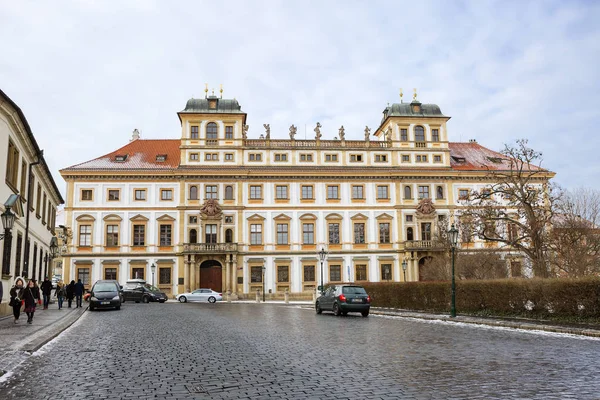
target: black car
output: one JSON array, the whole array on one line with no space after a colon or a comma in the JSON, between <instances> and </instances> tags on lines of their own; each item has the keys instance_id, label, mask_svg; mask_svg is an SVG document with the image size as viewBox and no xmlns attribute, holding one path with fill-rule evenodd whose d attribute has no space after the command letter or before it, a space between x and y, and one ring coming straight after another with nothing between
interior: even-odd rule
<instances>
[{"instance_id":1,"label":"black car","mask_svg":"<svg viewBox=\"0 0 600 400\"><path fill-rule=\"evenodd\" d=\"M114 280L100 280L95 282L95 283L90 291L89 304L90 312L98 308L114 308L119 311L121 304L120 286Z\"/></svg>"},{"instance_id":2,"label":"black car","mask_svg":"<svg viewBox=\"0 0 600 400\"><path fill-rule=\"evenodd\" d=\"M166 293L162 292L156 287L149 284L142 283L138 282L127 282L124 287L122 292L123 294L123 301L134 301L137 303L141 302L145 303L154 302L158 302L163 303L169 299Z\"/></svg>"},{"instance_id":3,"label":"black car","mask_svg":"<svg viewBox=\"0 0 600 400\"><path fill-rule=\"evenodd\" d=\"M317 298L315 305L316 313L320 314L324 311L331 311L336 315L347 315L348 312L360 312L364 318L369 315L371 299L363 287L356 285L334 285L327 288L325 292Z\"/></svg>"}]
</instances>

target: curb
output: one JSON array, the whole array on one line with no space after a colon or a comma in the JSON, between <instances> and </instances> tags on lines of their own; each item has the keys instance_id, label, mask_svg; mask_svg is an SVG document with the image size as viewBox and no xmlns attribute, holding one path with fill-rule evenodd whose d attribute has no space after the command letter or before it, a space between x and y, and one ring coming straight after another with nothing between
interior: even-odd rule
<instances>
[{"instance_id":1,"label":"curb","mask_svg":"<svg viewBox=\"0 0 600 400\"><path fill-rule=\"evenodd\" d=\"M39 332L38 333L39 338L35 338L20 347L19 350L24 351L31 354L35 352L52 340L78 320L89 307L84 307L81 311L77 311L54 322L44 329Z\"/></svg>"}]
</instances>

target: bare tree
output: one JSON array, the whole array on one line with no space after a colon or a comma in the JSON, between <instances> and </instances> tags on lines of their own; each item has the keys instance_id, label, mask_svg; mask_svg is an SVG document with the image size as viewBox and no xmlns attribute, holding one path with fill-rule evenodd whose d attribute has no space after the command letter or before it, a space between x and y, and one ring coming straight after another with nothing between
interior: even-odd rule
<instances>
[{"instance_id":1,"label":"bare tree","mask_svg":"<svg viewBox=\"0 0 600 400\"><path fill-rule=\"evenodd\" d=\"M505 262L501 259L500 254L496 249L478 249L465 252L460 251L456 253L455 264L455 275L458 280L475 280L498 279L507 277L507 268ZM451 254L448 250L425 260L421 275L424 280L432 281L451 280Z\"/></svg>"},{"instance_id":2,"label":"bare tree","mask_svg":"<svg viewBox=\"0 0 600 400\"><path fill-rule=\"evenodd\" d=\"M531 263L534 275L540 277L549 276L548 261L549 236L554 204L558 196L556 191L548 181L554 174L540 167L542 155L527 146L527 140L522 139L517 141L515 146L506 145L499 158L488 158L495 167L488 167L487 179L489 183L482 191L473 191L465 202L466 208L463 217L469 221L475 235L486 241L497 242L523 253Z\"/></svg>"},{"instance_id":3,"label":"bare tree","mask_svg":"<svg viewBox=\"0 0 600 400\"><path fill-rule=\"evenodd\" d=\"M561 276L578 277L600 274L600 228L598 224L600 220L600 192L592 189L580 188L571 192L567 192L557 204L557 211L555 215L551 239L551 255L550 260L553 267Z\"/></svg>"}]
</instances>

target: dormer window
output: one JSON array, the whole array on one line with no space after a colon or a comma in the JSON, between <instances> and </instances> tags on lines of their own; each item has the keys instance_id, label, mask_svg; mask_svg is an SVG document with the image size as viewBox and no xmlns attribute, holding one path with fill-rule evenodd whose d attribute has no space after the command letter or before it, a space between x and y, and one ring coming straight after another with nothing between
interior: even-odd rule
<instances>
[{"instance_id":1,"label":"dormer window","mask_svg":"<svg viewBox=\"0 0 600 400\"><path fill-rule=\"evenodd\" d=\"M127 155L116 155L115 157L115 161L118 162L122 162L126 161L127 157Z\"/></svg>"},{"instance_id":2,"label":"dormer window","mask_svg":"<svg viewBox=\"0 0 600 400\"><path fill-rule=\"evenodd\" d=\"M216 109L217 107L217 100L215 99L211 99L210 101L209 99L208 106L209 104L209 109Z\"/></svg>"},{"instance_id":3,"label":"dormer window","mask_svg":"<svg viewBox=\"0 0 600 400\"><path fill-rule=\"evenodd\" d=\"M452 159L457 163L465 163L466 161L465 157L452 156Z\"/></svg>"},{"instance_id":4,"label":"dormer window","mask_svg":"<svg viewBox=\"0 0 600 400\"><path fill-rule=\"evenodd\" d=\"M160 154L162 155L157 155L156 157L156 161L159 162L165 162L167 158L167 155L165 154Z\"/></svg>"}]
</instances>

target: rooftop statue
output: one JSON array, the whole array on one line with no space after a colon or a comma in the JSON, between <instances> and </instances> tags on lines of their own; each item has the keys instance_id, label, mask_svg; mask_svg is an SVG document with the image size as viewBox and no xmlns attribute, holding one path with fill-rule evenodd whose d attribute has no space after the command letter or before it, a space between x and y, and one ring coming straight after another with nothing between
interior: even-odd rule
<instances>
[{"instance_id":1,"label":"rooftop statue","mask_svg":"<svg viewBox=\"0 0 600 400\"><path fill-rule=\"evenodd\" d=\"M249 125L244 124L243 126L242 135L243 139L247 139L247 132L249 128Z\"/></svg>"},{"instance_id":2,"label":"rooftop statue","mask_svg":"<svg viewBox=\"0 0 600 400\"><path fill-rule=\"evenodd\" d=\"M370 128L367 126L366 126L364 131L365 133L365 141L370 141Z\"/></svg>"},{"instance_id":3,"label":"rooftop statue","mask_svg":"<svg viewBox=\"0 0 600 400\"><path fill-rule=\"evenodd\" d=\"M292 124L289 129L289 133L290 137L291 140L295 140L295 136L297 131L297 128Z\"/></svg>"},{"instance_id":4,"label":"rooftop statue","mask_svg":"<svg viewBox=\"0 0 600 400\"><path fill-rule=\"evenodd\" d=\"M339 129L339 136L340 140L345 140L345 130L343 126L343 124Z\"/></svg>"},{"instance_id":5,"label":"rooftop statue","mask_svg":"<svg viewBox=\"0 0 600 400\"><path fill-rule=\"evenodd\" d=\"M270 140L270 124L263 124L264 127L266 131L266 137L265 135L266 140Z\"/></svg>"},{"instance_id":6,"label":"rooftop statue","mask_svg":"<svg viewBox=\"0 0 600 400\"><path fill-rule=\"evenodd\" d=\"M316 134L315 138L317 139L315 140L320 140L322 136L320 131L321 125L318 121L316 127L314 130Z\"/></svg>"}]
</instances>

